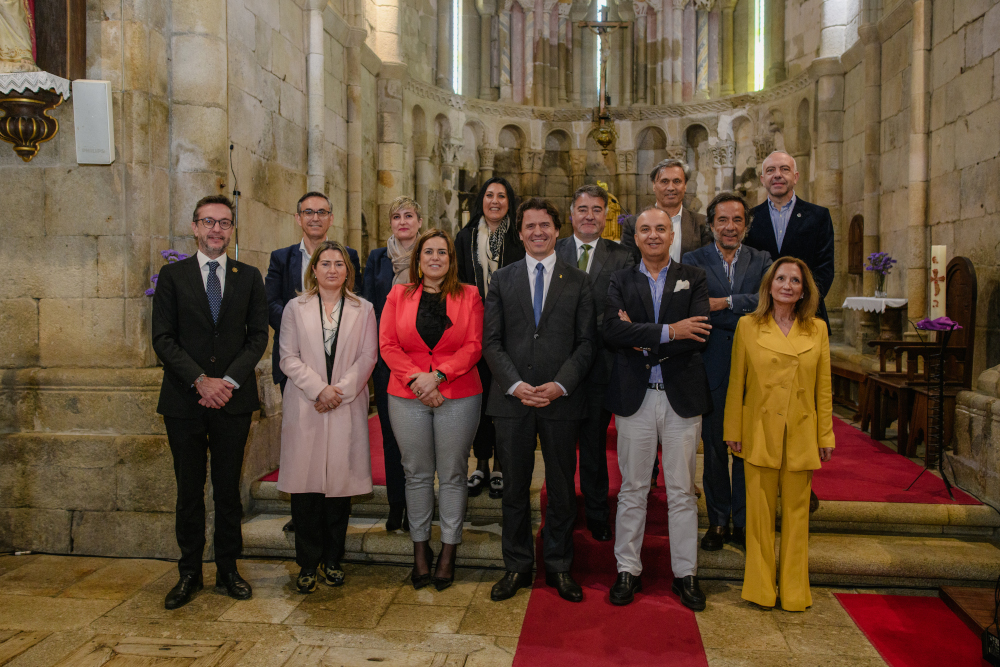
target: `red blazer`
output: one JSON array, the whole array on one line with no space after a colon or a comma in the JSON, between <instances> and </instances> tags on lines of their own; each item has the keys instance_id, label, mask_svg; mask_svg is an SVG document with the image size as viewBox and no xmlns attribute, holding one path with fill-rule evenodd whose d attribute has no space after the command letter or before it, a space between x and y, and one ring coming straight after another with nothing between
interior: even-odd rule
<instances>
[{"instance_id":1,"label":"red blazer","mask_svg":"<svg viewBox=\"0 0 1000 667\"><path fill-rule=\"evenodd\" d=\"M416 329L416 316L423 289L421 284L409 297L405 293L406 285L396 285L391 289L381 315L379 339L381 356L391 371L388 389L390 395L411 399L417 398L407 385L413 373L441 370L449 379L438 387L444 397L450 399L462 398L482 393L483 389L476 365L481 357L483 325L483 305L476 286L462 285L463 298L447 297L447 314L452 323L433 350L428 347Z\"/></svg>"}]
</instances>

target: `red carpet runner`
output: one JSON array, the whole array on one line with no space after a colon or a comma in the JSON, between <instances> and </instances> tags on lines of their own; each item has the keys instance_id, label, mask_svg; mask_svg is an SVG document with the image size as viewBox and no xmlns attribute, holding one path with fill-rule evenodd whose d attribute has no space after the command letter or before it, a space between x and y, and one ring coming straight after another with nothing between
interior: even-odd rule
<instances>
[{"instance_id":1,"label":"red carpet runner","mask_svg":"<svg viewBox=\"0 0 1000 667\"><path fill-rule=\"evenodd\" d=\"M833 459L813 474L813 490L821 500L933 504L981 504L974 497L954 488L955 500L950 500L942 479L926 471L909 491L905 490L921 472L922 467L895 452L849 424L835 417L834 428L836 443Z\"/></svg>"},{"instance_id":2,"label":"red carpet runner","mask_svg":"<svg viewBox=\"0 0 1000 667\"><path fill-rule=\"evenodd\" d=\"M540 576L533 587L514 660L514 667L553 667L669 665L679 667L707 667L707 661L694 613L682 606L670 589L673 579L670 564L666 501L661 471L659 484L649 498L646 532L642 551L643 569L643 590L629 606L615 608L607 598L617 574L612 542L597 543L586 528L577 474L577 491L580 510L574 535L573 577L584 588L584 602L576 604L563 601L552 588L545 586L540 533L536 550ZM613 423L608 436L609 498L612 524L615 516L617 494L621 483L616 450L617 435ZM541 500L544 515L546 498L544 486Z\"/></svg>"},{"instance_id":3,"label":"red carpet runner","mask_svg":"<svg viewBox=\"0 0 1000 667\"><path fill-rule=\"evenodd\" d=\"M838 600L890 667L988 666L982 659L980 639L937 597L924 597L860 594L836 594Z\"/></svg>"}]
</instances>

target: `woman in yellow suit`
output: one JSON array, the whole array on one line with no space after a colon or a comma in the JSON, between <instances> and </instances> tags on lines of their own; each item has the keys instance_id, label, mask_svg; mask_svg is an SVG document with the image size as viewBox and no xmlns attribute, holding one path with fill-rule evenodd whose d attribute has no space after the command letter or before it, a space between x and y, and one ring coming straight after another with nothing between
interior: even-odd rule
<instances>
[{"instance_id":1,"label":"woman in yellow suit","mask_svg":"<svg viewBox=\"0 0 1000 667\"><path fill-rule=\"evenodd\" d=\"M832 394L829 341L826 323L814 317L820 296L808 267L797 258L783 257L774 262L762 280L757 311L740 319L734 339L730 379L725 411L724 437L730 449L745 460L747 507L746 562L742 598L770 610L776 603L775 520L779 490L782 510L779 589L782 608L787 611L803 611L811 605L808 564L809 505L813 470L830 460L835 443L832 427Z\"/></svg>"}]
</instances>

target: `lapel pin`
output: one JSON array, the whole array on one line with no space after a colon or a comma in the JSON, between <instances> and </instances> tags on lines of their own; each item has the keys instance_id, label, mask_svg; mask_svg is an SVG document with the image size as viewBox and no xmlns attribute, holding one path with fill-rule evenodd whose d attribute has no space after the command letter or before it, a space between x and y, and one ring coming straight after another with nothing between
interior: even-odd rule
<instances>
[{"instance_id":1,"label":"lapel pin","mask_svg":"<svg viewBox=\"0 0 1000 667\"><path fill-rule=\"evenodd\" d=\"M797 213L797 217L801 217L801 213Z\"/></svg>"},{"instance_id":2,"label":"lapel pin","mask_svg":"<svg viewBox=\"0 0 1000 667\"><path fill-rule=\"evenodd\" d=\"M563 275L562 277L562 274L559 274L559 278L562 279Z\"/></svg>"},{"instance_id":3,"label":"lapel pin","mask_svg":"<svg viewBox=\"0 0 1000 667\"><path fill-rule=\"evenodd\" d=\"M232 267L232 272L235 273L239 272L238 271L238 268L235 266Z\"/></svg>"}]
</instances>

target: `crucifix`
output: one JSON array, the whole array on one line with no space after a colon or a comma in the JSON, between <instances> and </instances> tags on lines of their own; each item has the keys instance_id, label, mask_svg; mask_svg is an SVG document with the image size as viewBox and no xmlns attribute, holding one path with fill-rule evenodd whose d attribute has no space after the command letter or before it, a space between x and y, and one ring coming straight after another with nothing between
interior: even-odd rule
<instances>
[{"instance_id":1,"label":"crucifix","mask_svg":"<svg viewBox=\"0 0 1000 667\"><path fill-rule=\"evenodd\" d=\"M620 28L623 29L629 26L629 22L611 22L607 20L608 7L600 7L599 13L600 21L580 21L577 25L583 28L588 28L599 37L601 63L600 68L599 91L599 127L595 135L595 139L602 148L602 155L607 155L609 147L614 139L615 133L610 124L610 116L606 108L607 90L607 65L610 54L610 47L609 34Z\"/></svg>"}]
</instances>

